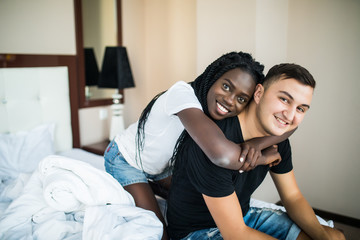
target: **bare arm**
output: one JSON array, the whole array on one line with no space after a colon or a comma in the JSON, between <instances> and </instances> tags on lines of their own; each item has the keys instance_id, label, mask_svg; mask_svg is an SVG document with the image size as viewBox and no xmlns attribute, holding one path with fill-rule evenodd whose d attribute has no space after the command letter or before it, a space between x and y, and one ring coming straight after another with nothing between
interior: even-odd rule
<instances>
[{"instance_id":1,"label":"bare arm","mask_svg":"<svg viewBox=\"0 0 360 240\"><path fill-rule=\"evenodd\" d=\"M254 138L247 141L248 144L252 146L262 150L271 146L279 143L285 140L289 137L295 132L297 128L294 129L294 130L287 132L284 134L280 136L269 136L257 138Z\"/></svg>"},{"instance_id":2,"label":"bare arm","mask_svg":"<svg viewBox=\"0 0 360 240\"><path fill-rule=\"evenodd\" d=\"M281 200L285 207L290 218L309 236L313 239L344 239L342 234L338 231L334 229L325 227L321 225L317 219L315 214L313 210L307 201L302 194L296 182L295 177L293 171L285 174L277 174L270 172L273 180L279 193Z\"/></svg>"},{"instance_id":3,"label":"bare arm","mask_svg":"<svg viewBox=\"0 0 360 240\"><path fill-rule=\"evenodd\" d=\"M221 234L224 239L236 239L240 240L244 239L248 240L257 239L275 239L270 236L259 231L253 229L245 225L240 205L237 197L234 191L231 195L224 197L218 197L216 198L207 196L203 194L203 197L208 208Z\"/></svg>"},{"instance_id":4,"label":"bare arm","mask_svg":"<svg viewBox=\"0 0 360 240\"><path fill-rule=\"evenodd\" d=\"M221 167L237 170L240 169L243 164L239 160L241 149L239 145L232 142L227 139L224 134L218 126L200 110L195 108L190 108L181 111L177 114L186 130L192 138L198 145L210 160L215 164Z\"/></svg>"},{"instance_id":5,"label":"bare arm","mask_svg":"<svg viewBox=\"0 0 360 240\"><path fill-rule=\"evenodd\" d=\"M250 170L259 165L265 165L269 164L272 166L279 164L281 157L274 161L275 155L271 155L263 156L265 149L273 148L274 145L281 142L285 140L295 132L297 128L294 129L294 130L287 132L280 136L267 136L258 138L254 138L247 141L241 144L240 143L242 151L240 157L240 161L245 161L241 169L242 170L246 171Z\"/></svg>"},{"instance_id":6,"label":"bare arm","mask_svg":"<svg viewBox=\"0 0 360 240\"><path fill-rule=\"evenodd\" d=\"M239 145L232 142L227 139L219 127L199 109L193 108L181 110L177 115L188 133L212 162L218 166L235 170L239 170L243 165L245 163L240 161L240 155L248 155L249 147L246 151L246 147L242 154L242 149ZM276 137L278 138L272 137L264 142L259 139L254 139L253 144L251 145L260 144L257 148L260 151L272 145L272 143L277 140L286 139L287 135L286 136ZM257 157L261 157L261 153L258 153ZM293 133L289 133L290 136ZM254 158L256 157L252 156L250 157Z\"/></svg>"}]
</instances>

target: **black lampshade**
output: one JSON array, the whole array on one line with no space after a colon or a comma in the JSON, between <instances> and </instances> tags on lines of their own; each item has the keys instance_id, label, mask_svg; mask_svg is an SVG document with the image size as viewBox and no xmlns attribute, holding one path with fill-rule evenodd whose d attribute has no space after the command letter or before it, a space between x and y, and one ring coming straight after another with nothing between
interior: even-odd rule
<instances>
[{"instance_id":1,"label":"black lampshade","mask_svg":"<svg viewBox=\"0 0 360 240\"><path fill-rule=\"evenodd\" d=\"M98 67L94 52L93 48L84 48L85 68L85 78L86 84L87 86L91 86L98 85L99 78L100 76Z\"/></svg>"},{"instance_id":2,"label":"black lampshade","mask_svg":"<svg viewBox=\"0 0 360 240\"><path fill-rule=\"evenodd\" d=\"M135 87L135 86L126 49L125 47L106 47L102 65L101 74L98 86L101 88L117 88L119 89Z\"/></svg>"}]
</instances>

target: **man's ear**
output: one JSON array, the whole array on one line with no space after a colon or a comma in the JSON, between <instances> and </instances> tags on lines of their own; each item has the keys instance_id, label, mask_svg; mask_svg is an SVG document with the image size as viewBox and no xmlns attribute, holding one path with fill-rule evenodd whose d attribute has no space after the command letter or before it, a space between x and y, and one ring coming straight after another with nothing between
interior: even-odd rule
<instances>
[{"instance_id":1,"label":"man's ear","mask_svg":"<svg viewBox=\"0 0 360 240\"><path fill-rule=\"evenodd\" d=\"M254 100L256 103L257 104L258 104L264 93L264 88L262 84L257 84L255 89L254 96Z\"/></svg>"}]
</instances>

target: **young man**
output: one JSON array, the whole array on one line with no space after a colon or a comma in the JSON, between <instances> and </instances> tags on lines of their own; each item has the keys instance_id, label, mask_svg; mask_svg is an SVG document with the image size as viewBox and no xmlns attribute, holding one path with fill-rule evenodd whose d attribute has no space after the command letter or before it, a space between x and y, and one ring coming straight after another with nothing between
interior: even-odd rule
<instances>
[{"instance_id":1,"label":"young man","mask_svg":"<svg viewBox=\"0 0 360 240\"><path fill-rule=\"evenodd\" d=\"M282 160L276 167L258 166L254 170L240 174L239 172L218 167L212 163L189 136L182 144L181 151L178 152L175 164L172 184L168 201L167 217L170 235L172 239L297 239L345 239L339 231L320 225L312 209L299 190L293 172L290 142L286 140L280 143L277 148L273 147L265 150L263 154L268 154L278 150ZM298 127L310 106L315 85L315 81L309 72L301 66L293 64L281 64L273 67L266 77L263 85L257 84L253 100L239 116L218 123L227 138L235 142L242 142L253 138L273 135L279 136ZM250 196L261 183L269 171L288 214L272 210L249 208Z\"/></svg>"}]
</instances>

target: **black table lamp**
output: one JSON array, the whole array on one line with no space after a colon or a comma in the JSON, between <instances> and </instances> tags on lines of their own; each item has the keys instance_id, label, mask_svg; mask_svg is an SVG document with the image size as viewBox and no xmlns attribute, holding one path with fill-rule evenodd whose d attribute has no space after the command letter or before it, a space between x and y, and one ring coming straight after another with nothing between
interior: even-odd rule
<instances>
[{"instance_id":1,"label":"black table lamp","mask_svg":"<svg viewBox=\"0 0 360 240\"><path fill-rule=\"evenodd\" d=\"M126 49L127 48L118 46L119 47L106 47L104 55L100 77L98 85L99 88L115 88L117 91L113 96L113 103L111 107L113 111L110 130L110 134L109 139L112 140L116 134L121 133L125 129L124 125L123 114L123 104L119 101L122 99L122 95L118 91L120 89L135 87L130 65Z\"/></svg>"},{"instance_id":2,"label":"black table lamp","mask_svg":"<svg viewBox=\"0 0 360 240\"><path fill-rule=\"evenodd\" d=\"M86 98L90 98L91 96L89 89L89 86L94 86L98 85L98 83L100 75L99 70L95 56L94 49L92 48L84 48L84 54L85 74L85 94Z\"/></svg>"}]
</instances>

